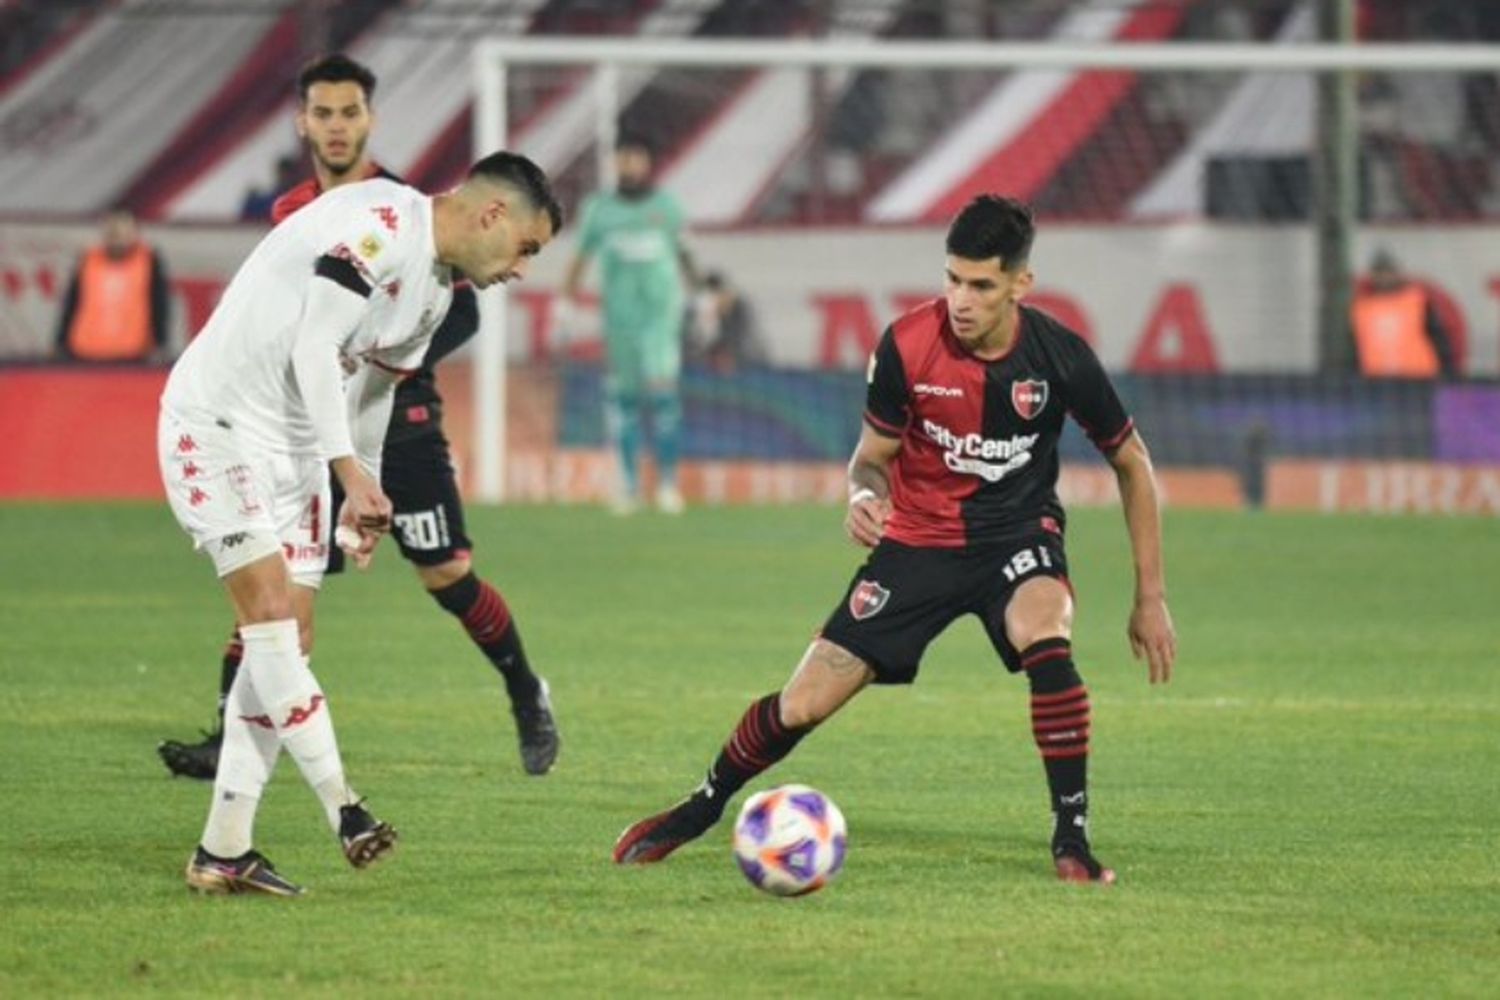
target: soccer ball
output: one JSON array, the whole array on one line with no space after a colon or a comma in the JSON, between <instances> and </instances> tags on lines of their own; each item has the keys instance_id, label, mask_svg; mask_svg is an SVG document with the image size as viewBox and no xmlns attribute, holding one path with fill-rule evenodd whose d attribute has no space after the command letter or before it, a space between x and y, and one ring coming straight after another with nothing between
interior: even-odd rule
<instances>
[{"instance_id":1,"label":"soccer ball","mask_svg":"<svg viewBox=\"0 0 1500 1000\"><path fill-rule=\"evenodd\" d=\"M734 855L740 869L753 886L777 896L805 895L821 888L839 872L845 860L847 837L845 820L840 810L826 795L806 785L789 784L757 793L746 801L734 826Z\"/></svg>"}]
</instances>

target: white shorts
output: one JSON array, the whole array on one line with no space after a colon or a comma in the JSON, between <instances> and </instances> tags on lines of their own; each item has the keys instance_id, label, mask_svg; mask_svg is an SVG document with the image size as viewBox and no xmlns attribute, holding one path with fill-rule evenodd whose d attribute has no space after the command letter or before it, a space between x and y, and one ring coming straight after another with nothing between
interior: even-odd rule
<instances>
[{"instance_id":1,"label":"white shorts","mask_svg":"<svg viewBox=\"0 0 1500 1000\"><path fill-rule=\"evenodd\" d=\"M158 453L160 469L173 514L199 550L209 553L220 577L280 550L295 584L316 588L326 569L331 531L331 503L328 464L315 457L278 454L245 447L228 428L209 422L187 420L163 408L158 419Z\"/></svg>"}]
</instances>

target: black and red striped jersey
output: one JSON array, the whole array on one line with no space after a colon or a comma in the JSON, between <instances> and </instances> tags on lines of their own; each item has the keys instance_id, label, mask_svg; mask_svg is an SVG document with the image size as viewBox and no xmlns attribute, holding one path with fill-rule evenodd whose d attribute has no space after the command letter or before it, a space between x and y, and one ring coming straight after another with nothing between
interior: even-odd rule
<instances>
[{"instance_id":1,"label":"black and red striped jersey","mask_svg":"<svg viewBox=\"0 0 1500 1000\"><path fill-rule=\"evenodd\" d=\"M387 440L398 440L410 435L426 433L436 429L442 401L436 387L434 367L440 360L463 344L477 332L479 319L476 293L466 279L455 282L451 308L436 332L418 371L398 384ZM313 177L284 192L272 205L270 218L277 225L324 193L317 178ZM405 184L401 178L378 164L371 163L363 180L382 178Z\"/></svg>"},{"instance_id":2,"label":"black and red striped jersey","mask_svg":"<svg viewBox=\"0 0 1500 1000\"><path fill-rule=\"evenodd\" d=\"M1061 531L1065 515L1056 492L1059 469L1059 441L1069 413L1106 455L1126 441L1134 426L1093 350L1081 337L1043 312L1021 305L1016 339L1007 353L996 360L979 360L963 348L950 328L946 301L940 298L924 304L895 321L884 333L871 360L865 421L877 432L903 441L890 475L893 512L885 527L886 538L914 546L956 548L1004 537L1029 527L1052 526Z\"/></svg>"}]
</instances>

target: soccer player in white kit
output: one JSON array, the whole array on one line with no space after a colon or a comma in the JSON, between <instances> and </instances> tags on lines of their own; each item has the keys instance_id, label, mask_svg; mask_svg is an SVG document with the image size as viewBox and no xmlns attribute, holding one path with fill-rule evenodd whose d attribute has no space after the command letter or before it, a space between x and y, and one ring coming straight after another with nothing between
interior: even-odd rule
<instances>
[{"instance_id":1,"label":"soccer player in white kit","mask_svg":"<svg viewBox=\"0 0 1500 1000\"><path fill-rule=\"evenodd\" d=\"M206 830L185 871L189 887L207 893L261 892L286 897L302 892L252 847L254 813L282 746L316 793L351 865L364 868L392 848L397 833L368 812L346 782L326 700L310 668L313 602L325 565L333 527L328 523L330 465L346 493L337 535L359 565L365 563L390 525L391 504L380 488L380 459L395 383L418 366L449 305L456 271L480 288L522 277L533 258L561 227L561 212L542 171L524 157L501 152L477 162L460 188L432 198L390 180L377 179L332 190L270 232L240 267L208 322L173 368L161 401L157 451L170 506L196 547L211 556L241 625L245 658L226 705L224 741Z\"/></svg>"}]
</instances>

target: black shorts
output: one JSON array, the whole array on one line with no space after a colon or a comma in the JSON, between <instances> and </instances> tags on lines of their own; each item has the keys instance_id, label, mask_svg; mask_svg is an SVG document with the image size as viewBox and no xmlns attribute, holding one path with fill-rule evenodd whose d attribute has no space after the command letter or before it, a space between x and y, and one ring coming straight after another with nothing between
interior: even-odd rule
<instances>
[{"instance_id":1,"label":"black shorts","mask_svg":"<svg viewBox=\"0 0 1500 1000\"><path fill-rule=\"evenodd\" d=\"M868 662L876 676L876 683L901 684L914 682L922 655L930 642L963 614L975 614L981 619L990 641L1010 672L1020 671L1020 657L1005 635L1004 611L1017 586L1039 575L1068 581L1063 537L1046 530L1021 533L1010 540L961 549L919 548L883 540L852 579L843 602L832 612L820 635Z\"/></svg>"},{"instance_id":2,"label":"black shorts","mask_svg":"<svg viewBox=\"0 0 1500 1000\"><path fill-rule=\"evenodd\" d=\"M392 502L394 513L393 536L404 558L418 566L438 566L472 550L472 543L466 534L462 504L447 442L441 433L428 433L388 442L382 456L382 487ZM330 546L328 573L337 573L343 570L344 554L337 546ZM343 497L334 478L334 511L341 506Z\"/></svg>"}]
</instances>

